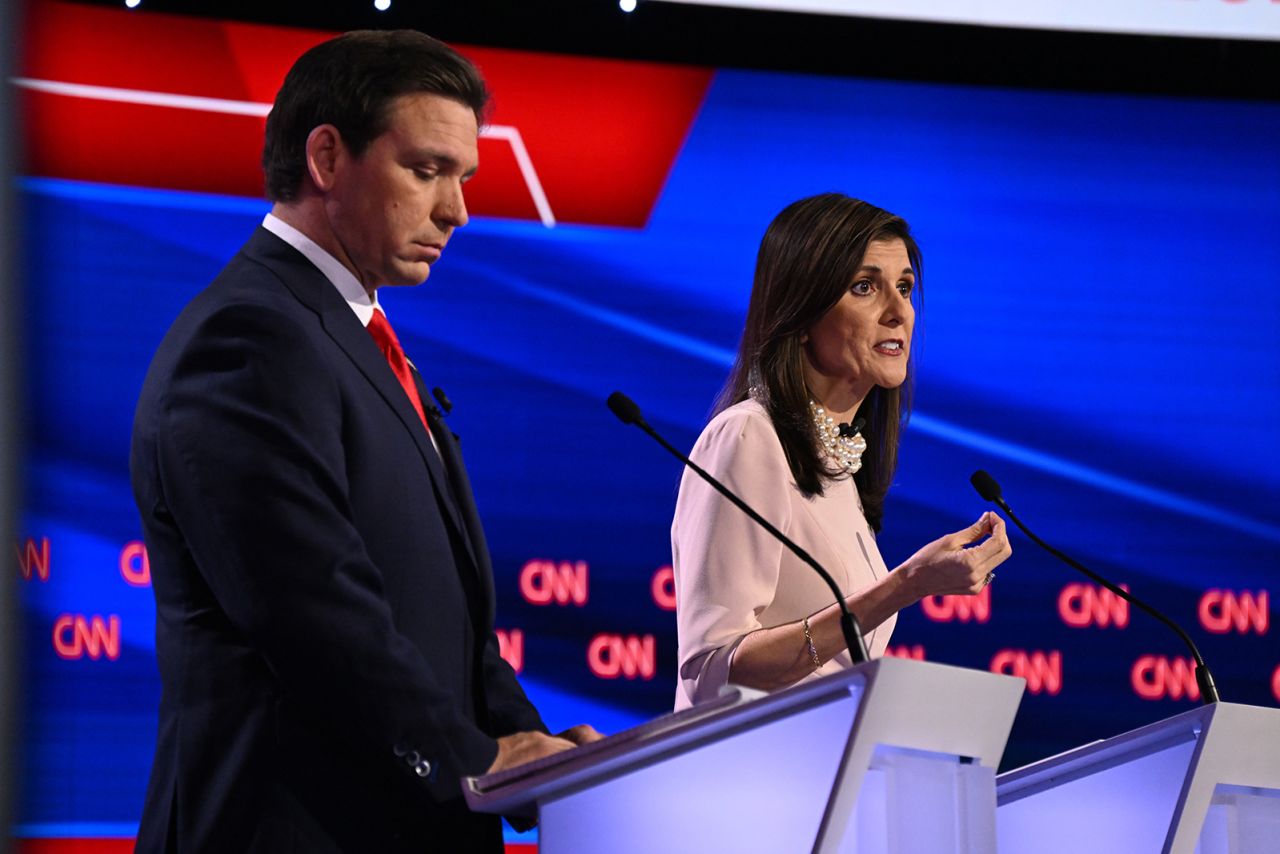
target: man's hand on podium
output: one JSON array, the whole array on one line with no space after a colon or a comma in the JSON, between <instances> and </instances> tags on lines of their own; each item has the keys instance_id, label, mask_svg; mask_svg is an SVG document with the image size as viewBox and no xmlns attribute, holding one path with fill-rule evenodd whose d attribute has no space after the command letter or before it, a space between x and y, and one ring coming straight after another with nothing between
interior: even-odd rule
<instances>
[{"instance_id":1,"label":"man's hand on podium","mask_svg":"<svg viewBox=\"0 0 1280 854\"><path fill-rule=\"evenodd\" d=\"M520 732L498 738L498 755L486 773L494 773L601 739L602 735L589 725L579 724L555 736L536 731Z\"/></svg>"},{"instance_id":2,"label":"man's hand on podium","mask_svg":"<svg viewBox=\"0 0 1280 854\"><path fill-rule=\"evenodd\" d=\"M605 737L592 726L588 724L580 724L563 731L557 734L555 738L566 739L575 745L580 746L600 740Z\"/></svg>"},{"instance_id":3,"label":"man's hand on podium","mask_svg":"<svg viewBox=\"0 0 1280 854\"><path fill-rule=\"evenodd\" d=\"M498 754L486 773L494 773L573 748L577 745L568 740L536 731L525 731L498 738Z\"/></svg>"}]
</instances>

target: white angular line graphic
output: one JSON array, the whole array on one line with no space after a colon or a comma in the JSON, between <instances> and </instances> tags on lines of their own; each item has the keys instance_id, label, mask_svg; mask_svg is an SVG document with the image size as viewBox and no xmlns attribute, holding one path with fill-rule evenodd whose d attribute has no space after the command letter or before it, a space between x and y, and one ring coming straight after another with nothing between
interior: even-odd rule
<instances>
[{"instance_id":1,"label":"white angular line graphic","mask_svg":"<svg viewBox=\"0 0 1280 854\"><path fill-rule=\"evenodd\" d=\"M515 126L503 125L491 125L481 129L481 137L485 138L505 140L509 143L527 187L543 224L548 227L553 227L557 223L519 131Z\"/></svg>"},{"instance_id":2,"label":"white angular line graphic","mask_svg":"<svg viewBox=\"0 0 1280 854\"><path fill-rule=\"evenodd\" d=\"M10 80L17 87L58 95L96 100L236 115L267 117L272 105L268 103L224 99L28 78L15 77ZM505 141L510 145L522 177L542 223L547 227L555 227L556 220L518 128L508 125L490 125L481 129L480 137Z\"/></svg>"}]
</instances>

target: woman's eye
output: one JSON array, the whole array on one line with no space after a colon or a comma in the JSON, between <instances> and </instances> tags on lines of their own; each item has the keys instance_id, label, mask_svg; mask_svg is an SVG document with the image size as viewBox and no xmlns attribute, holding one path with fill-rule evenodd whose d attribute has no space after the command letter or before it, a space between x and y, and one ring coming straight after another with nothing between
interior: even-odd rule
<instances>
[{"instance_id":1,"label":"woman's eye","mask_svg":"<svg viewBox=\"0 0 1280 854\"><path fill-rule=\"evenodd\" d=\"M907 281L898 282L898 289L901 295L905 297L910 297L914 287L914 283Z\"/></svg>"},{"instance_id":2,"label":"woman's eye","mask_svg":"<svg viewBox=\"0 0 1280 854\"><path fill-rule=\"evenodd\" d=\"M873 286L869 279L855 281L851 286L850 291L857 295L869 295L873 290Z\"/></svg>"}]
</instances>

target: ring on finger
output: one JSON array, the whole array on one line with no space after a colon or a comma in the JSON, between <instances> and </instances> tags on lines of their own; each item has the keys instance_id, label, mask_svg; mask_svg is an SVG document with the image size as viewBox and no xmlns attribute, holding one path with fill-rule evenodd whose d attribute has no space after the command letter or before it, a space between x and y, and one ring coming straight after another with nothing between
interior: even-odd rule
<instances>
[{"instance_id":1,"label":"ring on finger","mask_svg":"<svg viewBox=\"0 0 1280 854\"><path fill-rule=\"evenodd\" d=\"M986 576L983 581L983 587L985 587L990 584L991 584L995 577L995 572L991 570Z\"/></svg>"}]
</instances>

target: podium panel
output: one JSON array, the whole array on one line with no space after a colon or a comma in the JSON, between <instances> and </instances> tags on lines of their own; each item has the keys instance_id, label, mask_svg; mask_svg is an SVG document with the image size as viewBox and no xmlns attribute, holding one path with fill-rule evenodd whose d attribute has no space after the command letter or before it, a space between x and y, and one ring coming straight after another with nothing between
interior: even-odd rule
<instances>
[{"instance_id":1,"label":"podium panel","mask_svg":"<svg viewBox=\"0 0 1280 854\"><path fill-rule=\"evenodd\" d=\"M1101 742L1096 742L998 777L997 833L1001 854L1062 854L1085 851L1095 854L1146 851L1168 854L1275 854L1280 836L1280 710L1217 702Z\"/></svg>"},{"instance_id":2,"label":"podium panel","mask_svg":"<svg viewBox=\"0 0 1280 854\"><path fill-rule=\"evenodd\" d=\"M1275 851L1280 845L1280 791L1224 785L1218 785L1215 791L1200 837L1197 854L1239 854L1243 852Z\"/></svg>"},{"instance_id":3,"label":"podium panel","mask_svg":"<svg viewBox=\"0 0 1280 854\"><path fill-rule=\"evenodd\" d=\"M1025 683L1022 679L922 662L883 659L770 695L735 689L702 711L698 706L589 745L515 769L463 782L469 805L479 811L540 816L540 851L549 854L603 849L626 854L645 852L856 852L866 854L976 854L995 849L995 774Z\"/></svg>"},{"instance_id":4,"label":"podium panel","mask_svg":"<svg viewBox=\"0 0 1280 854\"><path fill-rule=\"evenodd\" d=\"M857 797L852 840L844 839L837 850L865 854L937 854L941 852L986 852L995 850L994 769L984 765L956 761L956 757L943 754L923 756L911 751L881 746L867 772Z\"/></svg>"},{"instance_id":5,"label":"podium panel","mask_svg":"<svg viewBox=\"0 0 1280 854\"><path fill-rule=\"evenodd\" d=\"M717 740L590 787L575 796L550 800L539 809L543 850L585 851L602 846L621 854L651 854L656 851L729 851L757 854L797 850L796 839L811 840L822 818L842 758L830 735L850 729L859 701L856 690L844 697L736 732L726 732ZM651 817L644 833L618 833L640 816Z\"/></svg>"}]
</instances>

